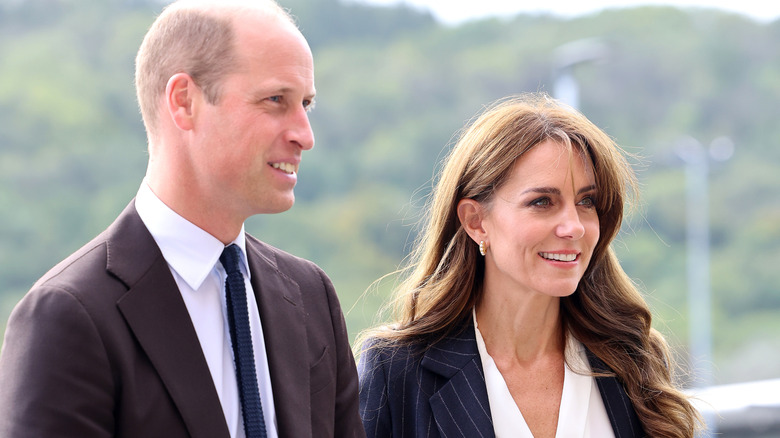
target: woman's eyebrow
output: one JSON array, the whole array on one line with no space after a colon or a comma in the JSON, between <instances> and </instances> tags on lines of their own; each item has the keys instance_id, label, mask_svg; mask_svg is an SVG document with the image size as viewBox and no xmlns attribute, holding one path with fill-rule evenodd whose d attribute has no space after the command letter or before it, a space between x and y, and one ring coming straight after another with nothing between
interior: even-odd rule
<instances>
[{"instance_id":1,"label":"woman's eyebrow","mask_svg":"<svg viewBox=\"0 0 780 438\"><path fill-rule=\"evenodd\" d=\"M558 188L552 187L533 187L527 189L522 192L521 193L521 194L532 193L551 194L555 195L559 195L561 192Z\"/></svg>"},{"instance_id":2,"label":"woman's eyebrow","mask_svg":"<svg viewBox=\"0 0 780 438\"><path fill-rule=\"evenodd\" d=\"M559 195L561 194L561 190L557 188L553 187L533 187L525 190L520 194L533 193L539 193L544 194ZM584 193L595 190L597 185L593 184L580 188L577 192L578 195Z\"/></svg>"}]
</instances>

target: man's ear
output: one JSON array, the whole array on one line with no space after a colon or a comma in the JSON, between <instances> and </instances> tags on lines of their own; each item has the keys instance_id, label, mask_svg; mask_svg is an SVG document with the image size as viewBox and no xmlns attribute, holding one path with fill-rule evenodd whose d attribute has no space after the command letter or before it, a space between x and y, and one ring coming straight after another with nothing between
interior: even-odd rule
<instances>
[{"instance_id":1,"label":"man's ear","mask_svg":"<svg viewBox=\"0 0 780 438\"><path fill-rule=\"evenodd\" d=\"M468 235L477 243L488 240L487 234L483 226L483 222L485 211L482 205L478 202L469 198L465 198L460 200L457 206L457 211L458 217L462 226Z\"/></svg>"},{"instance_id":2,"label":"man's ear","mask_svg":"<svg viewBox=\"0 0 780 438\"><path fill-rule=\"evenodd\" d=\"M194 129L194 116L197 102L201 95L201 91L192 78L187 73L177 73L170 78L166 86L165 95L165 102L168 113L175 126L179 129L185 131Z\"/></svg>"}]
</instances>

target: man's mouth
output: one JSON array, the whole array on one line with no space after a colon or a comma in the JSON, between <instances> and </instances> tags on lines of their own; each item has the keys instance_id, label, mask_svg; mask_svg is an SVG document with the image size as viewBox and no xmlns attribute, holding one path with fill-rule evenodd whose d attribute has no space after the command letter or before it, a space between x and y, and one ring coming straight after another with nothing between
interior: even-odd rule
<instances>
[{"instance_id":1,"label":"man's mouth","mask_svg":"<svg viewBox=\"0 0 780 438\"><path fill-rule=\"evenodd\" d=\"M297 173L298 169L298 166L294 164L290 163L282 162L278 162L280 163L271 163L271 166L276 169L280 170L288 174L293 174Z\"/></svg>"}]
</instances>

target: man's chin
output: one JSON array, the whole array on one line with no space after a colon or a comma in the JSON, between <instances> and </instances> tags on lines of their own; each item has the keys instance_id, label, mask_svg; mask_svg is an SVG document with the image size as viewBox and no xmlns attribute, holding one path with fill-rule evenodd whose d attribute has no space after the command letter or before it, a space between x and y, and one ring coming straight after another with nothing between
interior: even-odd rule
<instances>
[{"instance_id":1,"label":"man's chin","mask_svg":"<svg viewBox=\"0 0 780 438\"><path fill-rule=\"evenodd\" d=\"M280 199L275 202L269 203L264 204L266 205L260 205L255 214L276 214L285 212L289 210L293 207L295 200L294 196L290 195L288 199Z\"/></svg>"}]
</instances>

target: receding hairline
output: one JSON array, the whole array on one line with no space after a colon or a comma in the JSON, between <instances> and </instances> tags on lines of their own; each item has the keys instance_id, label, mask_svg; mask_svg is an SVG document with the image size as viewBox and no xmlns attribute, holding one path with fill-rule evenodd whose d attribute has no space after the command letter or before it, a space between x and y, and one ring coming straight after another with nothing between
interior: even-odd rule
<instances>
[{"instance_id":1,"label":"receding hairline","mask_svg":"<svg viewBox=\"0 0 780 438\"><path fill-rule=\"evenodd\" d=\"M237 49L236 36L249 26L275 27L284 28L303 37L292 15L273 0L176 0L165 7L147 32L136 56L135 81L136 94L148 136L156 135L160 108L158 100L165 88L165 84L176 71L196 75L199 71L204 86L210 90L208 96L215 100L219 98L219 78L233 69ZM194 46L211 46L197 54L185 45L181 32L198 32L203 35L202 31L218 33L206 38L195 38ZM179 49L171 51L171 44ZM173 32L172 25L178 29ZM199 30L200 25L206 26Z\"/></svg>"},{"instance_id":2,"label":"receding hairline","mask_svg":"<svg viewBox=\"0 0 780 438\"><path fill-rule=\"evenodd\" d=\"M163 14L169 13L177 11L190 10L221 17L233 18L239 16L245 12L257 12L265 14L270 18L280 18L295 26L295 21L291 14L274 0L222 0L218 1L210 0L177 0L164 8Z\"/></svg>"}]
</instances>

